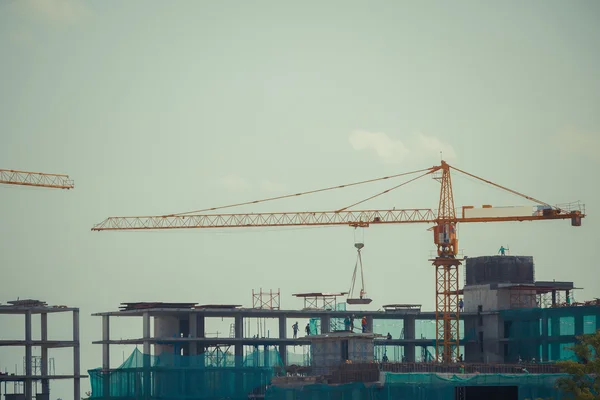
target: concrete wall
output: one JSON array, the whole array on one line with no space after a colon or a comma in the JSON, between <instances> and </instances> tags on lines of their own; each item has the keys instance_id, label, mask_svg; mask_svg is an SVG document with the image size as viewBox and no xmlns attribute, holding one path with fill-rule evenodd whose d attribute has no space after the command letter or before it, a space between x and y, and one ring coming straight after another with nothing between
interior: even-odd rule
<instances>
[{"instance_id":1,"label":"concrete wall","mask_svg":"<svg viewBox=\"0 0 600 400\"><path fill-rule=\"evenodd\" d=\"M464 287L464 294L463 298L464 302L464 312L478 312L478 306L481 305L483 312L493 311L498 309L499 303L498 294L496 290L491 290L489 283L484 285L470 285Z\"/></svg>"}]
</instances>

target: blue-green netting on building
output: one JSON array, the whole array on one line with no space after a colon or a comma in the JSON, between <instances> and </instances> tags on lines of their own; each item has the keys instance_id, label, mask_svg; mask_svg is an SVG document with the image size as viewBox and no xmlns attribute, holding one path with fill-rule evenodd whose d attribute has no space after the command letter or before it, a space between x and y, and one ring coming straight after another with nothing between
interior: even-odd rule
<instances>
[{"instance_id":1,"label":"blue-green netting on building","mask_svg":"<svg viewBox=\"0 0 600 400\"><path fill-rule=\"evenodd\" d=\"M265 395L265 400L341 400L345 399L378 400L450 400L455 399L457 388L475 386L512 386L517 387L519 400L552 398L556 400L561 399L561 394L554 386L556 379L562 375L555 374L551 375L523 374L515 375L488 374L470 375L452 375L421 373L405 374L398 374L386 373L384 386L360 383L354 383L342 385L307 385L300 388L270 388Z\"/></svg>"},{"instance_id":2,"label":"blue-green netting on building","mask_svg":"<svg viewBox=\"0 0 600 400\"><path fill-rule=\"evenodd\" d=\"M524 360L530 360L534 358L545 362L563 360L575 360L575 355L570 348L576 343L576 336L594 333L599 328L598 323L600 316L600 306L582 306L578 307L540 308L505 310L500 312L504 325L504 335L505 339L504 346L505 360L515 363L520 358Z\"/></svg>"},{"instance_id":3,"label":"blue-green netting on building","mask_svg":"<svg viewBox=\"0 0 600 400\"><path fill-rule=\"evenodd\" d=\"M88 371L92 390L91 398L104 398L108 397L128 399L144 399L147 394L154 399L247 399L249 393L261 393L270 382L276 368L283 366L278 351L256 351L244 357L238 357L228 353L206 353L194 356L181 356L165 352L159 356L146 355L136 349L120 367L105 374L100 368ZM104 395L108 390L109 396Z\"/></svg>"},{"instance_id":4,"label":"blue-green netting on building","mask_svg":"<svg viewBox=\"0 0 600 400\"><path fill-rule=\"evenodd\" d=\"M560 399L560 394L554 387L555 380L561 375L520 374L516 375L488 374L464 375L417 373L403 374L385 373L382 385L356 383L341 385L330 385L314 384L291 388L270 387L272 379L281 366L281 361L275 351L260 352L240 358L230 355L218 359L207 354L195 356L180 356L166 353L160 356L144 355L136 349L120 367L105 375L99 368L89 371L92 389L92 399L106 398L105 389L112 399L139 400L143 399L194 400L222 399L237 400L248 399L249 394L264 394L266 400L374 399L387 400L445 400L455 398L456 387L481 386L518 386L519 400L545 398Z\"/></svg>"}]
</instances>

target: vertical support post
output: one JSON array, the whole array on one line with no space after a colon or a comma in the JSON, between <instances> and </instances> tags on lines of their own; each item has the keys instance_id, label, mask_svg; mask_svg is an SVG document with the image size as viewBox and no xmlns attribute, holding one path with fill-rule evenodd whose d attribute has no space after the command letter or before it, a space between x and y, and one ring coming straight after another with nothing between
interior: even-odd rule
<instances>
[{"instance_id":1,"label":"vertical support post","mask_svg":"<svg viewBox=\"0 0 600 400\"><path fill-rule=\"evenodd\" d=\"M325 334L330 332L330 324L331 324L329 315L323 315L325 316L321 316L320 320L321 330L320 334Z\"/></svg>"},{"instance_id":2,"label":"vertical support post","mask_svg":"<svg viewBox=\"0 0 600 400\"><path fill-rule=\"evenodd\" d=\"M366 332L373 333L374 333L373 324L374 321L373 316L367 316L366 320L367 322L366 328Z\"/></svg>"},{"instance_id":3,"label":"vertical support post","mask_svg":"<svg viewBox=\"0 0 600 400\"><path fill-rule=\"evenodd\" d=\"M189 315L189 330L190 328L189 337L192 338L197 338L198 336L197 334L198 330L197 313L193 312L192 311ZM189 347L190 355L194 356L198 354L198 342L194 341L189 343Z\"/></svg>"},{"instance_id":4,"label":"vertical support post","mask_svg":"<svg viewBox=\"0 0 600 400\"><path fill-rule=\"evenodd\" d=\"M551 335L553 339L550 346L550 358L553 360L560 360L560 354L561 344L559 343L560 329L560 316L551 316Z\"/></svg>"},{"instance_id":5,"label":"vertical support post","mask_svg":"<svg viewBox=\"0 0 600 400\"><path fill-rule=\"evenodd\" d=\"M574 332L575 336L580 336L584 334L584 315L582 314L577 314L574 316L575 322L575 328Z\"/></svg>"},{"instance_id":6,"label":"vertical support post","mask_svg":"<svg viewBox=\"0 0 600 400\"><path fill-rule=\"evenodd\" d=\"M143 314L143 394L145 399L150 399L151 395L150 363L151 358L150 339L150 313L146 310Z\"/></svg>"},{"instance_id":7,"label":"vertical support post","mask_svg":"<svg viewBox=\"0 0 600 400\"><path fill-rule=\"evenodd\" d=\"M241 314L235 316L234 330L235 328L235 338L240 340L239 342L236 341L235 346L236 366L241 366L241 363L243 355L243 345L241 342L241 339L243 339L243 318ZM240 365L236 365L239 363Z\"/></svg>"},{"instance_id":8,"label":"vertical support post","mask_svg":"<svg viewBox=\"0 0 600 400\"><path fill-rule=\"evenodd\" d=\"M416 324L416 317L412 316L407 316L403 318L404 330L404 339L409 340L415 340ZM409 343L404 346L404 353L407 362L416 362L415 345L413 341L413 343Z\"/></svg>"},{"instance_id":9,"label":"vertical support post","mask_svg":"<svg viewBox=\"0 0 600 400\"><path fill-rule=\"evenodd\" d=\"M110 357L109 346L110 336L109 315L103 315L102 318L102 357L103 387L102 398L109 398L111 394L110 391Z\"/></svg>"},{"instance_id":10,"label":"vertical support post","mask_svg":"<svg viewBox=\"0 0 600 400\"><path fill-rule=\"evenodd\" d=\"M146 355L150 356L151 354L150 343L149 338L150 340L150 313L147 311L143 313L143 353Z\"/></svg>"},{"instance_id":11,"label":"vertical support post","mask_svg":"<svg viewBox=\"0 0 600 400\"><path fill-rule=\"evenodd\" d=\"M287 325L287 320L285 316L280 316L279 319L279 338L282 339L286 339L287 337L287 329L286 323ZM280 344L279 349L280 358L281 358L283 366L287 366L287 345L285 344Z\"/></svg>"},{"instance_id":12,"label":"vertical support post","mask_svg":"<svg viewBox=\"0 0 600 400\"><path fill-rule=\"evenodd\" d=\"M26 342L25 349L25 372L24 370L26 376L25 381L25 396L26 400L32 400L33 396L32 391L32 378L31 380L32 372L32 328L31 323L32 315L31 310L27 310L25 316L25 338Z\"/></svg>"},{"instance_id":13,"label":"vertical support post","mask_svg":"<svg viewBox=\"0 0 600 400\"><path fill-rule=\"evenodd\" d=\"M548 325L548 320L547 313L543 311L541 320L542 325L541 340L542 347L541 360L539 361L547 362L550 360L549 353L549 345L548 338L549 334Z\"/></svg>"},{"instance_id":14,"label":"vertical support post","mask_svg":"<svg viewBox=\"0 0 600 400\"><path fill-rule=\"evenodd\" d=\"M81 399L80 380L80 350L79 313L79 309L73 309L73 364L74 368L73 373L74 377L73 388L74 399Z\"/></svg>"},{"instance_id":15,"label":"vertical support post","mask_svg":"<svg viewBox=\"0 0 600 400\"><path fill-rule=\"evenodd\" d=\"M48 348L46 344L42 344L41 349L41 372L42 376L48 376ZM48 313L41 313L41 339L43 343L48 341ZM42 385L42 393L45 394L49 393L49 379L42 379L41 383Z\"/></svg>"}]
</instances>

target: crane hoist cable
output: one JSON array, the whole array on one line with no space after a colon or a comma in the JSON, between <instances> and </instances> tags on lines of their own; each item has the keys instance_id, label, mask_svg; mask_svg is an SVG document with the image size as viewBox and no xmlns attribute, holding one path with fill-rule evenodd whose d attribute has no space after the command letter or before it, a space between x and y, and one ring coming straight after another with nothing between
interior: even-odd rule
<instances>
[{"instance_id":1,"label":"crane hoist cable","mask_svg":"<svg viewBox=\"0 0 600 400\"><path fill-rule=\"evenodd\" d=\"M357 256L353 273L347 301L348 304L368 304L372 302L372 299L365 297L366 295L364 276L364 272L362 260L361 251L364 247L364 240L358 241L355 240L355 244L354 245L357 250ZM354 291L356 283L357 275L360 266L360 273L361 285L359 294L359 298L354 297Z\"/></svg>"}]
</instances>

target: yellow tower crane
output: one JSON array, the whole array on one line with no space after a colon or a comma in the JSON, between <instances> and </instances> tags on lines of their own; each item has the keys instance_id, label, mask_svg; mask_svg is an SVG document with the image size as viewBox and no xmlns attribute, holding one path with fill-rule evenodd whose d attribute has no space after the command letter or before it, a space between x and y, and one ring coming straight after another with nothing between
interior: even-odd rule
<instances>
[{"instance_id":1,"label":"yellow tower crane","mask_svg":"<svg viewBox=\"0 0 600 400\"><path fill-rule=\"evenodd\" d=\"M93 231L143 230L207 228L229 228L342 225L353 227L368 227L372 225L427 223L433 224L434 242L437 248L437 256L430 260L435 267L436 291L436 359L440 362L447 362L458 357L459 347L459 268L457 227L458 223L559 220L570 219L572 226L581 226L581 221L585 216L585 207L578 202L562 207L554 206L459 169L442 160L440 165L420 170L343 185L305 192L177 214L157 216L123 217L111 217L92 227ZM405 176L419 174L415 177L351 205L334 211L266 213L238 213L218 214L213 211L311 194ZM463 206L459 217L455 209L451 175L451 170L455 171L538 204L521 215L495 215L490 205L478 210L470 206ZM438 209L348 210L351 208L428 175L441 183Z\"/></svg>"}]
</instances>

